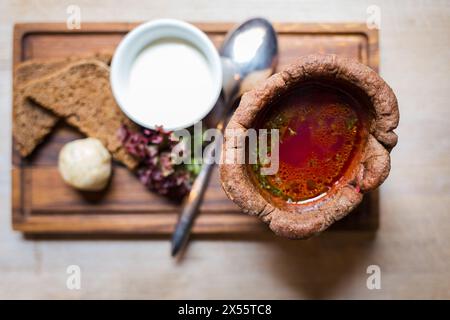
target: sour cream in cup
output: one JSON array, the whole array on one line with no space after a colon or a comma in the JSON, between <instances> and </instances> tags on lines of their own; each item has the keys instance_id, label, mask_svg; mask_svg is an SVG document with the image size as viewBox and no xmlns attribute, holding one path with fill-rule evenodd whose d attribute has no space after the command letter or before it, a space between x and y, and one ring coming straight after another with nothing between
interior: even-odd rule
<instances>
[{"instance_id":1,"label":"sour cream in cup","mask_svg":"<svg viewBox=\"0 0 450 320\"><path fill-rule=\"evenodd\" d=\"M166 130L176 130L189 127L204 118L214 106L220 94L222 87L222 69L219 54L209 38L200 30L194 26L183 21L168 19L161 19L142 24L134 29L126 35L117 48L112 60L110 80L113 94L120 108L131 120L144 127L153 129L157 126L161 126Z\"/></svg>"}]
</instances>

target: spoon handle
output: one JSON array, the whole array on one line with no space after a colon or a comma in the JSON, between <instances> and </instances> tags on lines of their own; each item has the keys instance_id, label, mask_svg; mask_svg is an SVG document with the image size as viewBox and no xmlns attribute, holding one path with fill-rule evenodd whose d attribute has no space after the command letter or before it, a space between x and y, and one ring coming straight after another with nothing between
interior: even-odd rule
<instances>
[{"instance_id":1,"label":"spoon handle","mask_svg":"<svg viewBox=\"0 0 450 320\"><path fill-rule=\"evenodd\" d=\"M203 164L199 173L194 182L188 197L184 205L172 237L172 247L171 252L172 256L176 256L179 251L184 247L188 240L193 223L199 212L200 207L202 203L205 192L208 186L211 174L215 164L212 153L214 148L210 148L203 159Z\"/></svg>"}]
</instances>

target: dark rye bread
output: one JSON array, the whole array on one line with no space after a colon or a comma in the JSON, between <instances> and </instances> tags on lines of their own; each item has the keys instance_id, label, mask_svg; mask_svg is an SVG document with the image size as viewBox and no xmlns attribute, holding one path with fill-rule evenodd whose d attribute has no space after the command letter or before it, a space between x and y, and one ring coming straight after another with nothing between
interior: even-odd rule
<instances>
[{"instance_id":1,"label":"dark rye bread","mask_svg":"<svg viewBox=\"0 0 450 320\"><path fill-rule=\"evenodd\" d=\"M14 146L24 158L33 152L35 148L51 131L59 119L55 114L41 107L24 96L24 87L30 82L49 75L67 66L75 61L88 58L92 58L103 62L109 64L112 57L112 52L102 52L91 55L83 56L75 56L66 58L39 60L30 60L19 64L14 70L13 89L13 126Z\"/></svg>"},{"instance_id":2,"label":"dark rye bread","mask_svg":"<svg viewBox=\"0 0 450 320\"><path fill-rule=\"evenodd\" d=\"M118 131L123 123L133 130L138 130L137 126L125 117L117 105L111 91L109 79L109 69L107 65L96 60L84 60L70 65L55 73L36 81L30 82L25 89L26 96L43 107L64 118L67 123L77 128L87 136L99 139L111 153L114 158L133 170L139 162L124 149L118 137Z\"/></svg>"}]
</instances>

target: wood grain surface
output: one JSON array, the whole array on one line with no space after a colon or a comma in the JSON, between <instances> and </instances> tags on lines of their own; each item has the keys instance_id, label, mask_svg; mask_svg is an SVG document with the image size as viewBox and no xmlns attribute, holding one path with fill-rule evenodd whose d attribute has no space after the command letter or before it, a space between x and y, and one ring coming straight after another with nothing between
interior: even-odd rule
<instances>
[{"instance_id":1,"label":"wood grain surface","mask_svg":"<svg viewBox=\"0 0 450 320\"><path fill-rule=\"evenodd\" d=\"M206 299L307 299L316 298L339 299L450 299L450 107L450 1L396 0L321 0L311 1L289 0L195 0L189 1L107 0L44 0L22 1L2 0L0 6L0 299L43 299ZM234 236L194 236L182 261L174 261L169 257L170 245L166 238L105 240L101 239L30 239L11 229L11 73L13 62L13 25L20 22L64 22L68 16L66 9L72 4L79 5L83 22L144 21L166 17L195 21L240 21L253 16L264 16L272 21L301 23L367 21L369 6L377 5L381 15L380 44L380 73L393 89L399 101L401 117L398 129L399 142L392 152L392 171L380 190L380 224L377 232L365 231L328 232L306 241L291 241L279 238L266 231L250 237ZM82 271L81 290L67 290L67 267L71 265L79 265ZM369 290L366 285L369 265L378 265L381 270L381 290Z\"/></svg>"},{"instance_id":2,"label":"wood grain surface","mask_svg":"<svg viewBox=\"0 0 450 320\"><path fill-rule=\"evenodd\" d=\"M15 230L38 234L120 234L143 235L172 234L181 206L145 189L135 176L119 165L115 165L113 177L107 189L101 193L90 193L80 192L66 185L61 178L57 168L57 158L62 145L83 135L63 124L58 126L29 159L22 160L13 147L13 226ZM14 35L14 64L31 59L45 59L97 52L104 50L113 51L125 33L137 25L126 23L85 23L82 30L68 30L65 24L39 23L15 24ZM333 53L356 59L378 71L378 32L367 28L365 24L313 24L277 23L275 27L279 36L279 70L299 56L314 53ZM193 233L210 234L250 233L261 232L267 227L257 219L241 213L238 207L227 198L220 185L217 172L215 172L206 194L201 213L194 226ZM355 230L375 230L378 226L378 191L365 195L363 203L347 217L335 225L332 229ZM207 33L216 46L220 46L226 32L233 27L233 23L197 23L198 27Z\"/></svg>"}]
</instances>

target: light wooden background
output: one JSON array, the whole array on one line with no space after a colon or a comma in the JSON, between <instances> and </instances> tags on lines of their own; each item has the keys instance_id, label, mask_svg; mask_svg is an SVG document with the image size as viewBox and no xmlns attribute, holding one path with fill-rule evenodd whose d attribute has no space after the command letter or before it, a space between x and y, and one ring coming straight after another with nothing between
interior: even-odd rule
<instances>
[{"instance_id":1,"label":"light wooden background","mask_svg":"<svg viewBox=\"0 0 450 320\"><path fill-rule=\"evenodd\" d=\"M450 1L324 1L230 0L160 1L150 0L104 1L10 1L2 0L0 6L0 291L1 298L278 298L450 298L450 6ZM169 243L166 239L143 240L26 240L10 229L10 166L12 30L14 22L28 22L65 21L67 4L79 4L83 21L137 21L163 17L170 17L196 21L239 21L259 14L274 21L297 22L329 22L366 21L366 7L374 3L381 7L381 73L397 94L401 111L398 146L392 152L392 173L381 189L381 228L376 234L356 233L326 233L316 238L302 242L279 239L269 233L257 239L197 239L193 241L183 262L178 264L169 257ZM70 291L65 287L67 265L78 264L82 270L82 290ZM379 265L382 273L382 290L367 290L366 285L366 268L371 264Z\"/></svg>"}]
</instances>

